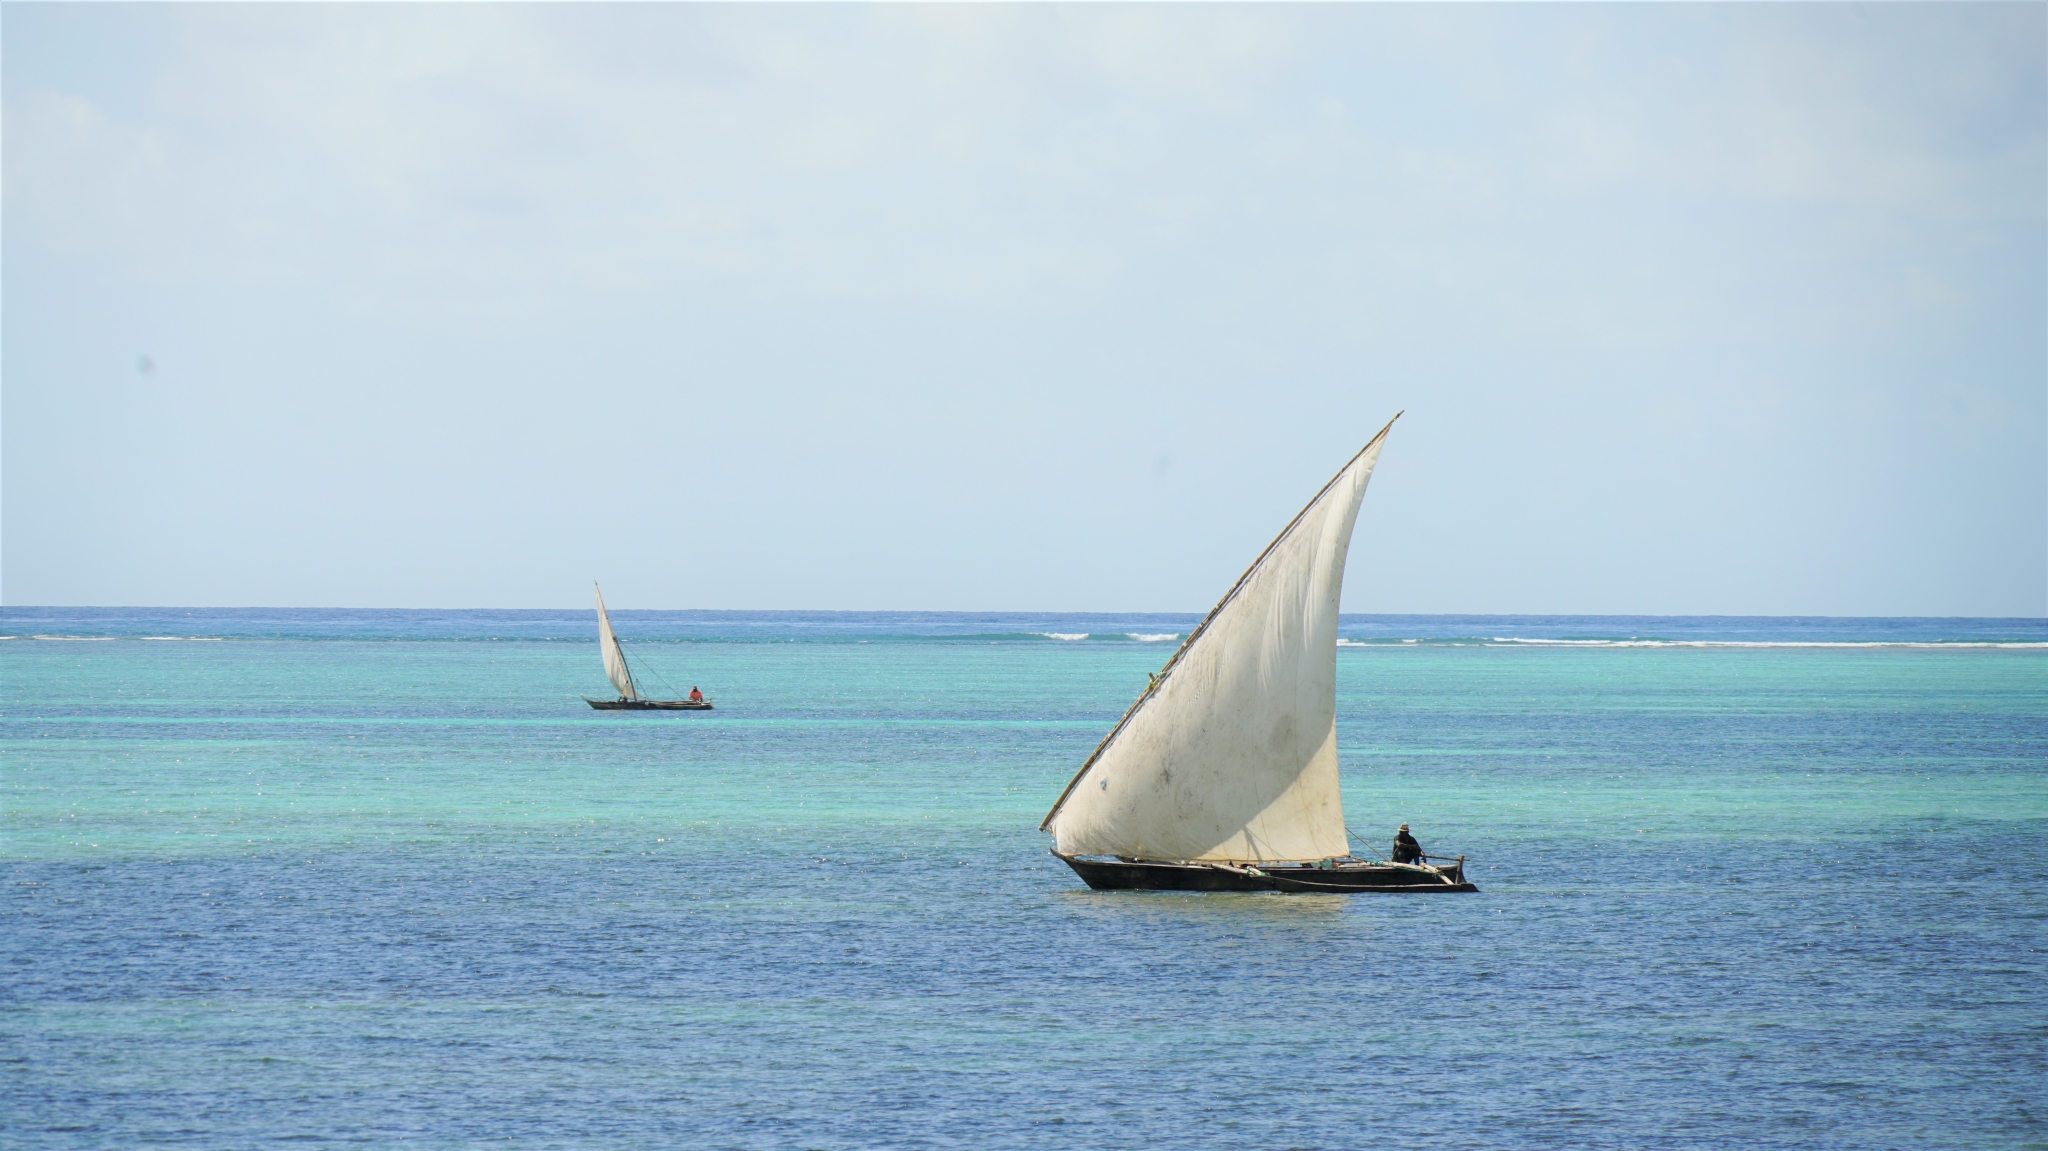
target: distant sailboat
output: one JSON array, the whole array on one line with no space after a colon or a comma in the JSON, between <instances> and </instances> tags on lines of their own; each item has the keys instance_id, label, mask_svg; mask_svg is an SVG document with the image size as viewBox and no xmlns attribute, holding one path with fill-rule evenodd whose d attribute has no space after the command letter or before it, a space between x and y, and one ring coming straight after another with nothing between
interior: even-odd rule
<instances>
[{"instance_id":1,"label":"distant sailboat","mask_svg":"<svg viewBox=\"0 0 2048 1151\"><path fill-rule=\"evenodd\" d=\"M1068 784L1040 826L1055 836L1054 852L1093 888L1321 892L1477 890L1463 878L1463 857L1447 866L1369 862L1352 857L1342 811L1335 725L1335 652L1342 579L1356 515L1392 420L1294 518L1187 638Z\"/></svg>"},{"instance_id":2,"label":"distant sailboat","mask_svg":"<svg viewBox=\"0 0 2048 1151\"><path fill-rule=\"evenodd\" d=\"M656 700L644 697L639 690L620 642L611 628L600 588L596 588L596 603L599 640L603 665L607 677L621 695L615 700L598 700L584 697L591 707L602 710L712 710L712 704L708 699Z\"/></svg>"}]
</instances>

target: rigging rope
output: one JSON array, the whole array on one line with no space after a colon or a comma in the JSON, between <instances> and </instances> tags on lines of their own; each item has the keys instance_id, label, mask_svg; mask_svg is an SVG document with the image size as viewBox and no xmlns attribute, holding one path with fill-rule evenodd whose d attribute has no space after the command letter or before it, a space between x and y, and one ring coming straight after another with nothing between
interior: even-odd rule
<instances>
[{"instance_id":1,"label":"rigging rope","mask_svg":"<svg viewBox=\"0 0 2048 1151\"><path fill-rule=\"evenodd\" d=\"M1371 846L1370 842L1353 830L1347 824L1344 829L1357 841L1382 862L1389 862L1384 856Z\"/></svg>"},{"instance_id":2,"label":"rigging rope","mask_svg":"<svg viewBox=\"0 0 2048 1151\"><path fill-rule=\"evenodd\" d=\"M642 670L653 675L671 693L670 698L675 699L683 698L680 692L654 668L642 660L641 665ZM622 660L626 659L622 642L619 649Z\"/></svg>"}]
</instances>

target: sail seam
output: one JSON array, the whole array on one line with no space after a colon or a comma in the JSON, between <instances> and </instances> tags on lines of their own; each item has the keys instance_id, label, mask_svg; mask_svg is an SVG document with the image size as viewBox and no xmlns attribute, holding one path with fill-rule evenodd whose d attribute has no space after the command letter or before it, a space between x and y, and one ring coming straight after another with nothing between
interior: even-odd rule
<instances>
[{"instance_id":1,"label":"sail seam","mask_svg":"<svg viewBox=\"0 0 2048 1151\"><path fill-rule=\"evenodd\" d=\"M1222 610L1234 600L1240 591L1271 555L1360 458L1381 441L1404 412L1397 412L1396 416L1349 459L1280 532L1190 633L1148 685L1099 744L1069 782L1039 826L1040 831L1046 830L1078 786L1105 751L1149 700L1155 696L1173 670Z\"/></svg>"}]
</instances>

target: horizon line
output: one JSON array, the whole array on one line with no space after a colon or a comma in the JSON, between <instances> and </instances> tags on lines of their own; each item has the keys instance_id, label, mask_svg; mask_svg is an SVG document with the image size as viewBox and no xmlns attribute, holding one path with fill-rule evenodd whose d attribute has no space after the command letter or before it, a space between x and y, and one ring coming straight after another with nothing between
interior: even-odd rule
<instances>
[{"instance_id":1,"label":"horizon line","mask_svg":"<svg viewBox=\"0 0 2048 1151\"><path fill-rule=\"evenodd\" d=\"M1767 619L2048 621L2048 613L2033 615L1856 614L1810 613L1507 611L1393 611L1339 612L1340 617L1600 618L1605 619ZM647 612L739 614L942 615L977 616L1000 615L1085 616L1201 616L1205 610L1103 609L744 608L663 608L629 607L614 609L614 614ZM0 612L75 610L100 611L211 611L440 612L515 612L596 614L593 607L427 607L296 605L0 604Z\"/></svg>"}]
</instances>

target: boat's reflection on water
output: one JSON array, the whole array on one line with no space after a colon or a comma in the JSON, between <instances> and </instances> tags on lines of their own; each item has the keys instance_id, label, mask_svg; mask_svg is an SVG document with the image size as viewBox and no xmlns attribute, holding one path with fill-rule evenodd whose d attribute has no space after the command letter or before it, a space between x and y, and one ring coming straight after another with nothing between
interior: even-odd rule
<instances>
[{"instance_id":1,"label":"boat's reflection on water","mask_svg":"<svg viewBox=\"0 0 2048 1151\"><path fill-rule=\"evenodd\" d=\"M1059 908L1081 915L1125 922L1144 919L1215 927L1328 925L1346 918L1357 901L1373 898L1352 894L1329 894L1262 892L1208 892L1132 890L1106 891L1083 888L1056 892Z\"/></svg>"}]
</instances>

